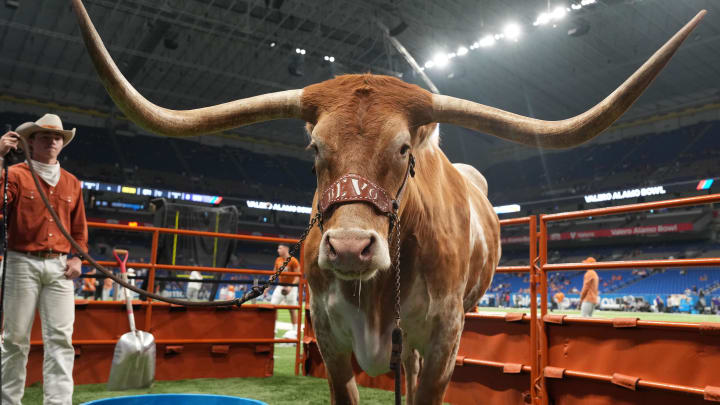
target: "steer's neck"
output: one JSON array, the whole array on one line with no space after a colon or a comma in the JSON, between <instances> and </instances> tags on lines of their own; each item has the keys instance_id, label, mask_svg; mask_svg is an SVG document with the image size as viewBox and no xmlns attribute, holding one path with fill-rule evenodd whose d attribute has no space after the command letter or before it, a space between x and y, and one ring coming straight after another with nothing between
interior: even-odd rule
<instances>
[{"instance_id":1,"label":"steer's neck","mask_svg":"<svg viewBox=\"0 0 720 405\"><path fill-rule=\"evenodd\" d=\"M429 145L416 153L416 175L408 182L406 195L401 203L401 223L403 235L423 234L433 231L428 228L431 223L436 224L443 223L442 218L437 218L438 215L446 215L452 204L448 204L453 198L457 198L458 188L453 186L462 180L445 155L437 146Z\"/></svg>"}]
</instances>

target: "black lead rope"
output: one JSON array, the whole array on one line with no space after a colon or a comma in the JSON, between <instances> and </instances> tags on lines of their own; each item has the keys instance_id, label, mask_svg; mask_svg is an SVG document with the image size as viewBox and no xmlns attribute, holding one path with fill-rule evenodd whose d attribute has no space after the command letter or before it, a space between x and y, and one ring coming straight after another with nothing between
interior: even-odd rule
<instances>
[{"instance_id":1,"label":"black lead rope","mask_svg":"<svg viewBox=\"0 0 720 405\"><path fill-rule=\"evenodd\" d=\"M391 339L392 343L390 366L394 373L395 391L395 405L401 405L402 401L401 386L402 365L401 358L403 342L402 333L400 326L400 233L400 222L397 214L398 204L394 203L394 211L391 215L391 221L394 225L396 247L394 264L395 288L395 326L393 330ZM389 238L392 239L392 233Z\"/></svg>"},{"instance_id":2,"label":"black lead rope","mask_svg":"<svg viewBox=\"0 0 720 405\"><path fill-rule=\"evenodd\" d=\"M402 330L400 326L401 307L400 296L401 281L400 266L400 238L401 234L399 210L399 201L406 184L408 177L415 177L415 161L414 156L410 153L408 165L405 177L396 195L396 199L393 202L393 211L390 215L390 230L389 239L392 239L392 231L395 230L395 241L396 247L394 264L395 288L395 326L393 330L391 339L392 343L390 367L394 372L395 392L395 405L402 405L401 383L402 373L402 363L401 358L403 347L403 341Z\"/></svg>"}]
</instances>

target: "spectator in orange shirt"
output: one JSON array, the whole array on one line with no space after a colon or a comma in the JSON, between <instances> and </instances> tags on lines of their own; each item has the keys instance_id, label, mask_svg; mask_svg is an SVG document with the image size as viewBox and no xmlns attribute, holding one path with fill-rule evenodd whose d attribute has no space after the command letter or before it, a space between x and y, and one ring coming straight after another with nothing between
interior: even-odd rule
<instances>
[{"instance_id":1,"label":"spectator in orange shirt","mask_svg":"<svg viewBox=\"0 0 720 405\"><path fill-rule=\"evenodd\" d=\"M10 166L7 173L8 185L8 246L4 309L2 352L2 383L1 404L19 405L24 391L31 330L36 309L42 318L44 404L72 404L73 382L72 374L75 352L72 343L75 304L73 280L81 275L81 259L77 257L68 258L71 248L41 199L28 167L28 162ZM62 224L83 249L87 250L88 235L81 186L77 178L61 168L57 158L60 153L74 138L76 129L64 130L60 117L48 113L36 121L21 124L18 128L3 135L0 139L0 158L4 158L11 149L17 149L20 136L29 143L32 163L40 179L40 185L56 211Z\"/></svg>"},{"instance_id":2,"label":"spectator in orange shirt","mask_svg":"<svg viewBox=\"0 0 720 405\"><path fill-rule=\"evenodd\" d=\"M96 288L96 279L93 277L83 277L82 290L82 295L85 300L91 297L94 299ZM91 276L96 274L96 271L93 267L85 276Z\"/></svg>"},{"instance_id":3,"label":"spectator in orange shirt","mask_svg":"<svg viewBox=\"0 0 720 405\"><path fill-rule=\"evenodd\" d=\"M599 278L595 270L589 268L584 275L583 284L580 296L581 306L581 316L586 317L591 317L597 304L599 303L599 291L598 293ZM585 263L595 263L596 261L593 257L589 257L582 261Z\"/></svg>"},{"instance_id":4,"label":"spectator in orange shirt","mask_svg":"<svg viewBox=\"0 0 720 405\"><path fill-rule=\"evenodd\" d=\"M556 292L553 297L553 309L565 309L564 306L563 302L565 298L565 294L562 291Z\"/></svg>"},{"instance_id":5,"label":"spectator in orange shirt","mask_svg":"<svg viewBox=\"0 0 720 405\"><path fill-rule=\"evenodd\" d=\"M298 305L298 286L277 285L272 295L271 304L276 305ZM277 251L279 256L275 261L274 270L279 269L286 259L290 257L289 252L289 246L285 244L279 244ZM291 276L282 274L277 281L281 284L298 284L301 279L297 276ZM283 272L300 272L300 263L293 256ZM297 324L297 310L289 309L291 320L293 326L293 330L296 330Z\"/></svg>"}]
</instances>

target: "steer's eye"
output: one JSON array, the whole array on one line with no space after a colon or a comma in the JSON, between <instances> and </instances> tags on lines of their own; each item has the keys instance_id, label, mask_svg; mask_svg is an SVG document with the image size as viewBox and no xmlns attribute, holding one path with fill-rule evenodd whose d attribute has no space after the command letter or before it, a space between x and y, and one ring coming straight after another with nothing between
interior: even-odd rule
<instances>
[{"instance_id":1,"label":"steer's eye","mask_svg":"<svg viewBox=\"0 0 720 405\"><path fill-rule=\"evenodd\" d=\"M409 151L410 147L410 146L406 144L402 146L400 150L400 154L404 156Z\"/></svg>"}]
</instances>

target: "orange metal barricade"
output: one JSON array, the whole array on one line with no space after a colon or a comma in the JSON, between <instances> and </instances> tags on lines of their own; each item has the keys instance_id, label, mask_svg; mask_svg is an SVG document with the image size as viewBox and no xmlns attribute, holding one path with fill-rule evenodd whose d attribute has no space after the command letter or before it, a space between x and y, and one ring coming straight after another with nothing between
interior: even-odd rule
<instances>
[{"instance_id":1,"label":"orange metal barricade","mask_svg":"<svg viewBox=\"0 0 720 405\"><path fill-rule=\"evenodd\" d=\"M720 266L720 258L618 261L594 263L548 263L549 223L593 216L620 214L653 209L679 207L720 202L720 194L547 215L533 216L500 221L502 226L527 225L529 230L528 266L499 266L497 273L527 272L530 276L530 314L467 314L454 374L446 399L452 403L481 403L584 404L697 403L720 402L720 379L715 369L720 362L720 323L646 321L635 318L581 318L548 313L548 272L593 269L610 269L644 267L675 267ZM213 353L221 355L227 351L226 344L254 344L256 354L266 353L270 344L285 342L296 343L296 376L302 364L304 374L325 377L325 370L318 352L310 318L306 315L304 338L301 333L303 311L300 306L249 305L244 310L265 310L299 309L297 339L253 338L241 334L187 339L159 335L158 344L165 344L165 353L176 353L186 343L206 344ZM166 265L157 263L157 246L160 233L233 238L240 240L274 243L295 243L291 239L221 234L206 232L92 223L95 228L152 233L151 263L134 263L128 264L149 269L149 286L154 286L155 269L237 273L269 275L273 271ZM161 331L167 321L167 311L161 311L159 320L153 318L153 308L173 310L175 306L149 301L134 303L146 307L139 314L139 323L148 331ZM358 382L363 385L392 389L392 378L388 375L371 378L356 368ZM112 336L76 336L75 345L91 348L116 342ZM77 301L77 307L120 307L120 303ZM298 301L308 303L309 293L305 279L301 277ZM34 333L32 343L35 347L41 343ZM300 356L300 342L305 352ZM101 262L112 267L114 262ZM540 295L540 309L536 303Z\"/></svg>"},{"instance_id":2,"label":"orange metal barricade","mask_svg":"<svg viewBox=\"0 0 720 405\"><path fill-rule=\"evenodd\" d=\"M295 373L299 374L302 312L301 305L246 304L239 308L220 309L214 308L187 308L150 300L135 301L137 322L142 329L154 334L158 348L157 379L242 376L272 376L272 345L276 343L296 343L296 360ZM76 300L76 318L73 342L78 357L74 371L75 383L90 383L103 382L108 375L113 349L118 337L128 328L123 303L118 301L96 301ZM89 222L89 228L146 233L152 234L149 263L132 262L128 266L148 269L148 289L154 288L156 270L216 272L242 274L271 275L275 271L158 264L157 260L159 235L163 233L205 237L215 237L265 243L297 243L295 239L209 232ZM299 310L297 339L278 339L273 335L277 309ZM37 321L31 334L31 351L28 366L28 385L41 380L42 360L42 339ZM301 276L298 288L298 303L304 301L305 281L301 273L287 272L283 274ZM252 366L236 367L248 361L257 361L258 370L252 370ZM105 267L117 267L115 261L99 261Z\"/></svg>"},{"instance_id":3,"label":"orange metal barricade","mask_svg":"<svg viewBox=\"0 0 720 405\"><path fill-rule=\"evenodd\" d=\"M544 404L573 404L582 398L585 404L637 403L669 404L674 403L702 403L706 401L720 401L720 378L715 370L720 362L720 345L716 337L720 331L720 323L703 323L642 321L635 318L602 319L570 317L548 314L547 272L552 271L646 267L686 267L720 265L720 258L651 260L618 261L597 263L572 263L548 264L548 224L552 222L665 208L682 207L720 202L720 194L702 196L546 215L539 215L539 268L541 283L541 325L537 351L540 357L541 385L532 403ZM563 383L565 377L574 379L572 383ZM635 390L643 390L642 394L633 395ZM659 382L654 379L669 380L674 382ZM583 366L582 370L570 369Z\"/></svg>"}]
</instances>

